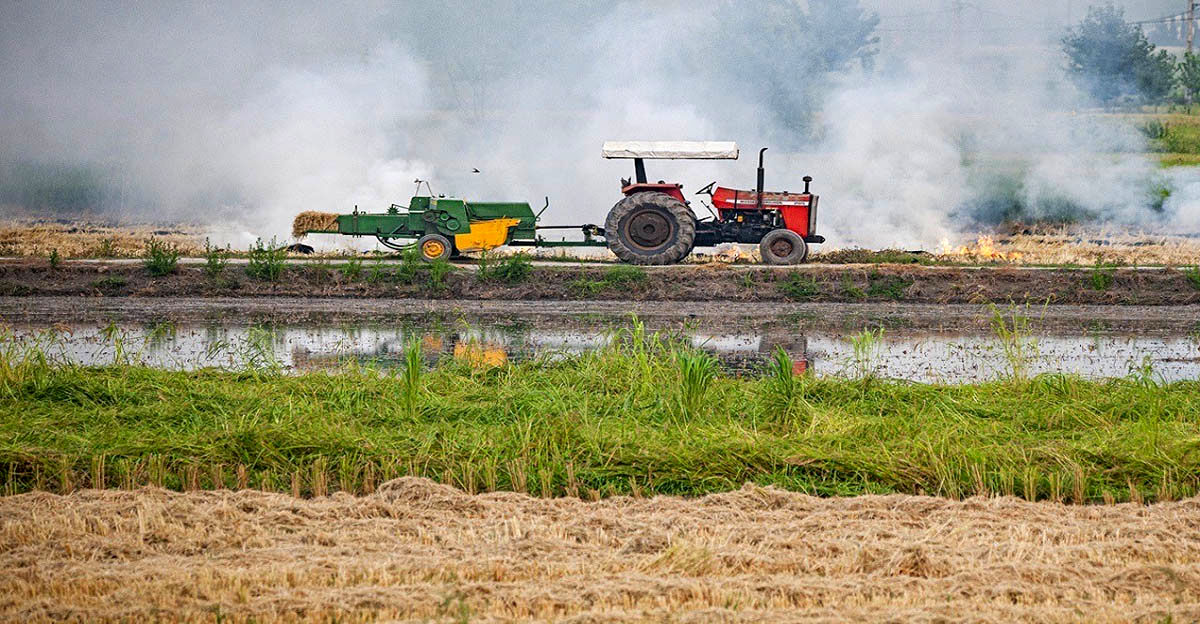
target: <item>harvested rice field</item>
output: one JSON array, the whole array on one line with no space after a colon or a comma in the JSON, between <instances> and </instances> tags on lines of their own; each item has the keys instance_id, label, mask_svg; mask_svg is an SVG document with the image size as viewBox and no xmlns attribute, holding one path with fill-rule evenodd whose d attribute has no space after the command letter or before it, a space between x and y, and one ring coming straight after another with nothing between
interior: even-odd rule
<instances>
[{"instance_id":1,"label":"harvested rice field","mask_svg":"<svg viewBox=\"0 0 1200 624\"><path fill-rule=\"evenodd\" d=\"M620 622L970 621L975 622L1182 622L1200 619L1200 501L1092 506L1030 503L1011 498L974 498L963 501L900 495L825 499L756 486L697 499L620 497L590 503L573 498L542 499L511 493L473 495L419 478L401 478L362 498L343 494L306 500L255 491L172 492L160 489L80 491L64 496L37 492L0 499L0 617L9 621L502 622L525 621Z\"/></svg>"}]
</instances>

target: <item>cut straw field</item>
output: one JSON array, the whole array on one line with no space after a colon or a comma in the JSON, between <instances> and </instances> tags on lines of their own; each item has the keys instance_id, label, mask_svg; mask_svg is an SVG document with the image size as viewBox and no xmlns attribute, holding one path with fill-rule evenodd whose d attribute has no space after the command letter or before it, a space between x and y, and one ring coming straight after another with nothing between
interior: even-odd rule
<instances>
[{"instance_id":1,"label":"cut straw field","mask_svg":"<svg viewBox=\"0 0 1200 624\"><path fill-rule=\"evenodd\" d=\"M370 496L335 495L307 500L261 492L80 491L67 496L38 493L0 498L0 618L11 621L498 622L842 622L846 621L1011 622L1182 622L1200 619L1200 501L1075 507L1005 498L974 498L964 501L895 495L826 499L755 486L701 498L540 499L513 493L472 495L422 479L408 478L387 482Z\"/></svg>"},{"instance_id":2,"label":"cut straw field","mask_svg":"<svg viewBox=\"0 0 1200 624\"><path fill-rule=\"evenodd\" d=\"M64 258L135 258L145 256L148 241L152 238L173 246L186 255L202 255L204 237L199 227L165 227L152 225L120 226L86 223L0 221L0 256L45 257L56 251Z\"/></svg>"}]
</instances>

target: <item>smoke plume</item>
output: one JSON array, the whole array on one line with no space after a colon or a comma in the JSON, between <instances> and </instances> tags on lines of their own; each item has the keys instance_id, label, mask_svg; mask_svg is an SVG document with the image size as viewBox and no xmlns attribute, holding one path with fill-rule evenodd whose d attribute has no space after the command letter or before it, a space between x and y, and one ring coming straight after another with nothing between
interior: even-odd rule
<instances>
[{"instance_id":1,"label":"smoke plume","mask_svg":"<svg viewBox=\"0 0 1200 624\"><path fill-rule=\"evenodd\" d=\"M289 220L300 211L382 210L411 196L417 179L428 180L435 192L488 200L551 201L547 223L599 222L618 197L618 178L631 175L629 162L599 159L604 139L736 139L747 155L766 145L768 188L795 191L807 173L822 196L820 230L836 245L924 247L1003 219L1075 219L1193 232L1200 228L1200 181L1187 169L1160 171L1143 152L1146 142L1133 123L1092 114L1095 105L1066 81L1057 43L1072 16L1054 2L954 3L931 0L744 3L678 0L660 3L458 2L336 6L321 3L188 5L131 2L67 4L9 2L0 9L0 212L27 205L48 215L70 208L131 220L182 220L209 224L232 244L287 234ZM649 175L697 188L713 180L740 188L754 185L754 158L735 162L651 162ZM1127 4L1131 16L1170 10L1149 1Z\"/></svg>"}]
</instances>

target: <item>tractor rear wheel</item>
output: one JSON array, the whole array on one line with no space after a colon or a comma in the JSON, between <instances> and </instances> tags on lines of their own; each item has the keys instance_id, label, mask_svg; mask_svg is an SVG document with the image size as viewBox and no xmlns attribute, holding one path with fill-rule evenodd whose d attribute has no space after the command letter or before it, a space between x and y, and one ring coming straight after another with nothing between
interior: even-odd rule
<instances>
[{"instance_id":1,"label":"tractor rear wheel","mask_svg":"<svg viewBox=\"0 0 1200 624\"><path fill-rule=\"evenodd\" d=\"M452 242L447 238L439 234L431 233L423 236L418 240L417 247L422 259L427 262L431 262L442 259L449 259L454 252Z\"/></svg>"},{"instance_id":2,"label":"tractor rear wheel","mask_svg":"<svg viewBox=\"0 0 1200 624\"><path fill-rule=\"evenodd\" d=\"M665 193L651 192L641 192L629 196L620 201L610 210L605 223L605 234L608 247L622 261L635 264L650 265L662 265L678 263L694 248L696 220L690 209L681 201Z\"/></svg>"},{"instance_id":3,"label":"tractor rear wheel","mask_svg":"<svg viewBox=\"0 0 1200 624\"><path fill-rule=\"evenodd\" d=\"M803 263L807 257L808 253L807 245L801 236L790 230L784 229L778 229L768 232L759 243L760 253L764 262L771 265L790 265Z\"/></svg>"}]
</instances>

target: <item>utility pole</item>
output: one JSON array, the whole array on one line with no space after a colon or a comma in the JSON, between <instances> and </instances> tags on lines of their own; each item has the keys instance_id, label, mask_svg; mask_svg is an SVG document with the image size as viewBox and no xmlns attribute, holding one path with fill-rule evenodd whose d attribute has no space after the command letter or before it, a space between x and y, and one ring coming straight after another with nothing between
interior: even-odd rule
<instances>
[{"instance_id":1,"label":"utility pole","mask_svg":"<svg viewBox=\"0 0 1200 624\"><path fill-rule=\"evenodd\" d=\"M1186 49L1188 54L1193 53L1193 45L1195 33L1195 15L1198 2L1195 0L1188 0L1187 23L1187 45Z\"/></svg>"}]
</instances>

